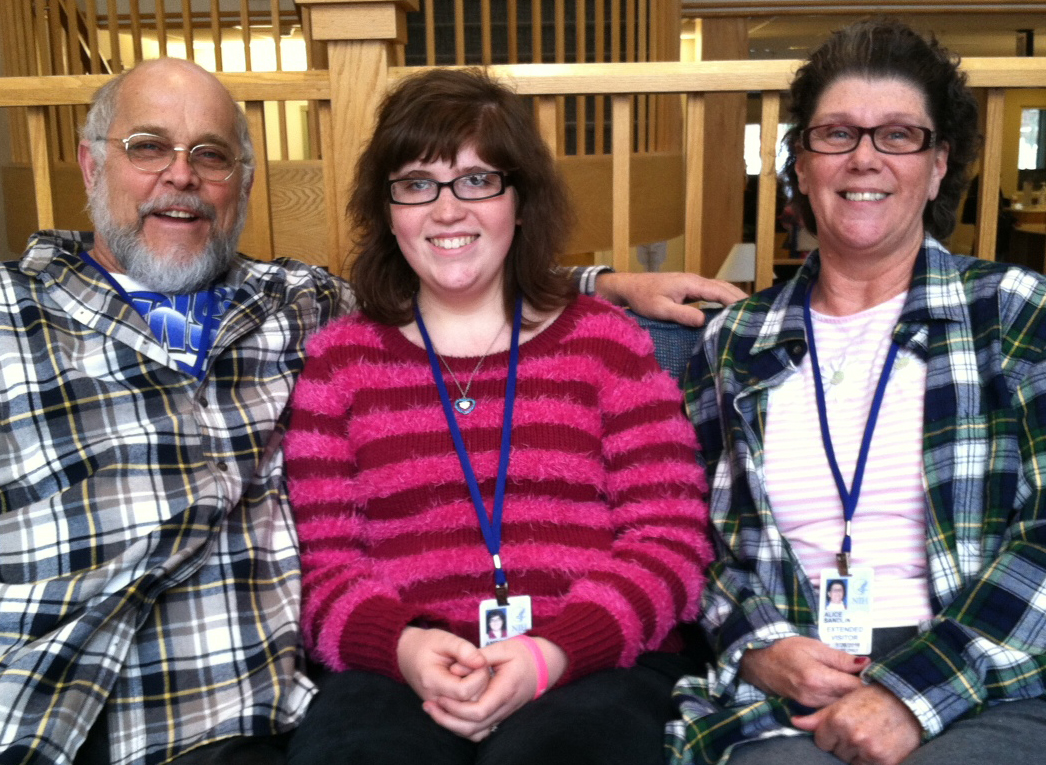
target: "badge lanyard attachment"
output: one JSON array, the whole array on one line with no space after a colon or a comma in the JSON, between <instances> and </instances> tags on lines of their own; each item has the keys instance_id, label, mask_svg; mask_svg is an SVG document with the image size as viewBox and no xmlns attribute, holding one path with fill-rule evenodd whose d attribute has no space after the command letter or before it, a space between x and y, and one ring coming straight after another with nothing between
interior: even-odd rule
<instances>
[{"instance_id":1,"label":"badge lanyard attachment","mask_svg":"<svg viewBox=\"0 0 1046 765\"><path fill-rule=\"evenodd\" d=\"M811 307L812 283L804 302L804 319L815 384L816 397L821 434L827 460L834 478L844 511L844 535L840 551L836 556L837 566L840 576L850 575L850 560L852 547L851 528L859 498L873 434L889 377L899 350L898 344L892 341L878 381L871 405L854 471L852 486L847 490L833 447L828 424L825 392L815 345Z\"/></svg>"},{"instance_id":2,"label":"badge lanyard attachment","mask_svg":"<svg viewBox=\"0 0 1046 765\"><path fill-rule=\"evenodd\" d=\"M489 519L483 498L454 413L438 359L415 300L413 310L419 332L423 340L450 433L459 459L477 516L483 537L494 566L494 590L498 605L507 607L509 587L500 554L501 532L504 498L511 441L511 431L516 385L522 310L522 296L517 298L513 321L507 382L506 387L499 461L492 511Z\"/></svg>"}]
</instances>

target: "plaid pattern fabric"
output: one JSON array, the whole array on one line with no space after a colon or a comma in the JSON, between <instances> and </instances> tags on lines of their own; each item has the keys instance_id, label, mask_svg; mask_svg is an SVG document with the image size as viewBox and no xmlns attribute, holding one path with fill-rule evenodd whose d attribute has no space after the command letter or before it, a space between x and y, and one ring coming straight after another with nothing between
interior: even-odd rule
<instances>
[{"instance_id":1,"label":"plaid pattern fabric","mask_svg":"<svg viewBox=\"0 0 1046 765\"><path fill-rule=\"evenodd\" d=\"M1046 278L1019 268L952 255L928 237L918 258L905 306L894 333L895 340L928 362L924 423L924 474L927 487L926 540L933 617L918 636L867 669L863 678L884 684L914 711L929 739L958 718L1002 700L1044 696L1046 648ZM791 282L756 295L724 312L711 324L688 372L687 405L698 435L711 486L710 507L718 559L711 567L701 617L719 658L706 677L685 677L675 688L683 719L668 726L666 745L673 763L723 762L733 744L772 733L789 733L788 717L799 711L791 701L767 696L737 676L743 652L795 634L816 637L816 593L775 524L762 475L767 392L792 374L806 350L801 302L818 268L816 252Z\"/></svg>"},{"instance_id":2,"label":"plaid pattern fabric","mask_svg":"<svg viewBox=\"0 0 1046 765\"><path fill-rule=\"evenodd\" d=\"M234 735L263 735L287 730L299 720L315 690L303 674L298 625L299 570L296 542L285 491L281 442L289 393L302 365L305 336L351 302L344 285L321 270L296 263L268 264L237 257L227 279L236 296L220 324L205 378L201 382L177 368L141 318L78 253L91 247L91 235L44 231L34 237L21 263L6 263L0 274L0 375L0 661L0 763L68 763L99 715L107 715L112 764L159 764L200 743Z\"/></svg>"}]
</instances>

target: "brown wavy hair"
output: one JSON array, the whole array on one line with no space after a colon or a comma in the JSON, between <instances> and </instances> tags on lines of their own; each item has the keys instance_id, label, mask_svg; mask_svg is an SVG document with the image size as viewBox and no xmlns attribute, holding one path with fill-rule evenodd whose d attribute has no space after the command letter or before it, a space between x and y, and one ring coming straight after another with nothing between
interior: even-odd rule
<instances>
[{"instance_id":1,"label":"brown wavy hair","mask_svg":"<svg viewBox=\"0 0 1046 765\"><path fill-rule=\"evenodd\" d=\"M481 159L505 173L517 196L517 227L505 262L504 301L506 317L510 317L519 294L536 310L544 312L567 303L574 293L573 284L554 267L566 243L575 215L552 156L538 132L528 103L480 69L432 69L406 78L393 87L380 106L375 131L359 160L348 212L356 231L355 257L348 276L362 311L375 321L399 327L413 320L411 303L420 281L403 256L391 229L387 182L392 174L409 162L453 161L464 145L471 145Z\"/></svg>"},{"instance_id":2,"label":"brown wavy hair","mask_svg":"<svg viewBox=\"0 0 1046 765\"><path fill-rule=\"evenodd\" d=\"M798 71L791 85L791 127L783 140L789 154L782 174L807 228L816 234L816 224L808 197L799 190L795 166L801 147L801 132L808 127L823 92L840 77L855 76L874 79L901 79L923 92L938 143L949 147L946 171L935 199L927 202L923 214L924 229L937 239L946 239L955 228L957 207L968 180L968 165L976 158L980 143L977 125L977 105L964 73L959 70L959 60L933 38L926 39L899 20L881 17L856 23L836 32L814 52Z\"/></svg>"}]
</instances>

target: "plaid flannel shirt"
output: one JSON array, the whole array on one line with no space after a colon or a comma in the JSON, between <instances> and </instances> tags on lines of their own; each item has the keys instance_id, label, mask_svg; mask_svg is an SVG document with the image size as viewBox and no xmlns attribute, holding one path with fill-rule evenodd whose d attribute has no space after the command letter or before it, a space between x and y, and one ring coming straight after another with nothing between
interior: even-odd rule
<instances>
[{"instance_id":1,"label":"plaid flannel shirt","mask_svg":"<svg viewBox=\"0 0 1046 765\"><path fill-rule=\"evenodd\" d=\"M47 231L35 236L20 263L6 263L0 274L0 376L0 687L0 763L68 763L99 715L106 715L112 764L160 763L201 743L235 735L265 735L288 730L301 718L315 690L302 671L298 623L299 567L279 445L290 391L303 363L303 342L309 333L352 302L345 285L322 270L297 263L268 264L237 257L227 279L236 294L218 330L205 377L200 382L177 367L142 319L77 252L91 248L91 235Z\"/></svg>"},{"instance_id":2,"label":"plaid flannel shirt","mask_svg":"<svg viewBox=\"0 0 1046 765\"><path fill-rule=\"evenodd\" d=\"M926 238L893 338L927 362L924 426L924 480L927 488L926 545L933 617L913 639L865 670L863 679L884 684L914 712L929 740L953 721L999 701L1043 696L1046 652L1046 278L1013 266L950 255L933 238ZM767 392L793 374L807 350L801 302L819 267L815 252L791 282L757 294L712 321L690 366L686 403L699 438L711 488L710 506L717 560L710 569L701 618L714 646L718 661L705 677L684 677L675 690L683 718L668 725L666 743L672 763L724 762L732 745L761 736L788 732L789 715L802 712L792 701L766 695L738 677L742 653L793 635L817 636L816 593L774 521L763 474Z\"/></svg>"}]
</instances>

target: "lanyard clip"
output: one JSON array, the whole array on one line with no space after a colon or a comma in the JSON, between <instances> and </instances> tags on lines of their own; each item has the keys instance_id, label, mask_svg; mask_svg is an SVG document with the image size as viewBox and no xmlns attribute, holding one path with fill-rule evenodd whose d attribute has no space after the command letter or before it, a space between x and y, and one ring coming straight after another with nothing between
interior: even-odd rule
<instances>
[{"instance_id":1,"label":"lanyard clip","mask_svg":"<svg viewBox=\"0 0 1046 765\"><path fill-rule=\"evenodd\" d=\"M509 605L508 596L509 589L507 583L502 584L495 584L494 588L496 600L498 605L503 607Z\"/></svg>"},{"instance_id":2,"label":"lanyard clip","mask_svg":"<svg viewBox=\"0 0 1046 765\"><path fill-rule=\"evenodd\" d=\"M850 553L846 552L839 552L836 556L838 571L841 576L849 576L850 572Z\"/></svg>"},{"instance_id":3,"label":"lanyard clip","mask_svg":"<svg viewBox=\"0 0 1046 765\"><path fill-rule=\"evenodd\" d=\"M492 557L495 569L495 585L494 589L497 602L499 606L508 606L508 586L507 579L503 570L500 555L495 553Z\"/></svg>"}]
</instances>

